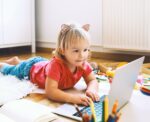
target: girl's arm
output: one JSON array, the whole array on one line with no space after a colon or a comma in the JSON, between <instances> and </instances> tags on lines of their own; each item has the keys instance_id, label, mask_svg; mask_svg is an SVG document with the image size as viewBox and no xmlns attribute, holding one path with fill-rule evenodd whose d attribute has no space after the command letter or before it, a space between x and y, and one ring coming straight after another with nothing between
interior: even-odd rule
<instances>
[{"instance_id":1,"label":"girl's arm","mask_svg":"<svg viewBox=\"0 0 150 122\"><path fill-rule=\"evenodd\" d=\"M84 78L87 85L86 95L91 98L92 98L93 101L99 101L99 99L100 99L98 94L99 90L99 86L98 82L95 77L92 71L86 78Z\"/></svg>"},{"instance_id":2,"label":"girl's arm","mask_svg":"<svg viewBox=\"0 0 150 122\"><path fill-rule=\"evenodd\" d=\"M85 95L81 95L80 93L80 95L68 93L62 90L58 89L58 82L52 79L47 76L46 81L46 87L45 85L46 95L47 95L49 99L60 102L63 102L77 104L81 104L86 106L89 105L90 102L88 97Z\"/></svg>"}]
</instances>

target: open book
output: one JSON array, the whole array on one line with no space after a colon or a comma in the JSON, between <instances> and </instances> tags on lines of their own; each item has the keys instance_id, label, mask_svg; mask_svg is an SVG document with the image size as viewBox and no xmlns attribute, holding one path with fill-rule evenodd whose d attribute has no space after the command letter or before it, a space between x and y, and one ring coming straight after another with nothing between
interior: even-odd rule
<instances>
[{"instance_id":1,"label":"open book","mask_svg":"<svg viewBox=\"0 0 150 122\"><path fill-rule=\"evenodd\" d=\"M44 105L33 102L29 100L23 99L19 99L21 100L16 100L8 102L1 107L0 108L0 122L5 122L3 121L10 122L50 122L58 118L56 114L51 113L52 109L51 108Z\"/></svg>"}]
</instances>

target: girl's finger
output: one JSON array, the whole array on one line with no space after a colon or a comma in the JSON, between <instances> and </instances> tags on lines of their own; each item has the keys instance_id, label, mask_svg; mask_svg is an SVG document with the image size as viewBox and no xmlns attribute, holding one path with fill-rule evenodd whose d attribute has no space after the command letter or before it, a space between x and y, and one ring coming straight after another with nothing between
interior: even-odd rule
<instances>
[{"instance_id":1,"label":"girl's finger","mask_svg":"<svg viewBox=\"0 0 150 122\"><path fill-rule=\"evenodd\" d=\"M96 101L100 101L100 99L99 95L96 95Z\"/></svg>"},{"instance_id":2,"label":"girl's finger","mask_svg":"<svg viewBox=\"0 0 150 122\"><path fill-rule=\"evenodd\" d=\"M88 103L83 101L82 103L84 106L88 106Z\"/></svg>"},{"instance_id":3,"label":"girl's finger","mask_svg":"<svg viewBox=\"0 0 150 122\"><path fill-rule=\"evenodd\" d=\"M96 101L94 94L91 92L87 94L93 101Z\"/></svg>"},{"instance_id":4,"label":"girl's finger","mask_svg":"<svg viewBox=\"0 0 150 122\"><path fill-rule=\"evenodd\" d=\"M94 95L94 99L95 101L99 101L100 97L99 99L99 95L95 94Z\"/></svg>"},{"instance_id":5,"label":"girl's finger","mask_svg":"<svg viewBox=\"0 0 150 122\"><path fill-rule=\"evenodd\" d=\"M87 107L90 103L90 98L89 98L86 96L82 97L83 104L84 103Z\"/></svg>"}]
</instances>

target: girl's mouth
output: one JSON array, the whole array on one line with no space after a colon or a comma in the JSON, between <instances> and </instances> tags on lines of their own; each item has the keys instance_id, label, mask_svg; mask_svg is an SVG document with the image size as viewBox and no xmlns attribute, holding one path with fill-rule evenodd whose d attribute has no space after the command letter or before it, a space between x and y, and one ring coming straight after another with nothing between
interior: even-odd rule
<instances>
[{"instance_id":1,"label":"girl's mouth","mask_svg":"<svg viewBox=\"0 0 150 122\"><path fill-rule=\"evenodd\" d=\"M84 60L76 60L76 63L84 63L86 61Z\"/></svg>"},{"instance_id":2,"label":"girl's mouth","mask_svg":"<svg viewBox=\"0 0 150 122\"><path fill-rule=\"evenodd\" d=\"M76 60L76 62L84 62L84 60Z\"/></svg>"}]
</instances>

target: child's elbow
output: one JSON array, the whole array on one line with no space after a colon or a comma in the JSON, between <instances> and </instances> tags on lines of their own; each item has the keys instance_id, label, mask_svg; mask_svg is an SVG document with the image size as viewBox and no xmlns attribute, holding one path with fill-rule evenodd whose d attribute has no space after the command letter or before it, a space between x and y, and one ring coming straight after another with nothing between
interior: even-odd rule
<instances>
[{"instance_id":1,"label":"child's elbow","mask_svg":"<svg viewBox=\"0 0 150 122\"><path fill-rule=\"evenodd\" d=\"M56 94L55 89L45 89L45 93L47 98L51 100L54 100L55 102L56 98Z\"/></svg>"}]
</instances>

